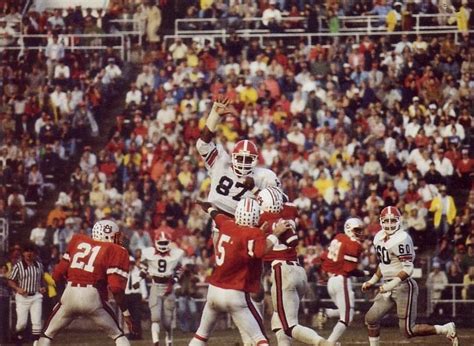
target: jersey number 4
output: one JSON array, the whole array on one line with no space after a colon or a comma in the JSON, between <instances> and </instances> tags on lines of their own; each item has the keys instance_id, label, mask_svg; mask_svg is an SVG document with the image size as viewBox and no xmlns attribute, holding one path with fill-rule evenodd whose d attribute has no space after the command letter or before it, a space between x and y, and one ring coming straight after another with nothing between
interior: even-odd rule
<instances>
[{"instance_id":1,"label":"jersey number 4","mask_svg":"<svg viewBox=\"0 0 474 346\"><path fill-rule=\"evenodd\" d=\"M220 194L225 196L229 195L231 189L234 185L234 181L230 178L226 176L222 176L217 186L216 187L216 192ZM239 201L242 197L248 190L246 186L239 182L236 182L235 185L236 188L241 188L241 191L239 193L232 197L233 200Z\"/></svg>"},{"instance_id":2,"label":"jersey number 4","mask_svg":"<svg viewBox=\"0 0 474 346\"><path fill-rule=\"evenodd\" d=\"M94 263L97 256L102 246L92 246L89 244L84 242L77 245L77 250L80 250L74 254L71 264L70 268L82 269L88 272L94 272ZM86 264L85 258L90 255L90 256Z\"/></svg>"}]
</instances>

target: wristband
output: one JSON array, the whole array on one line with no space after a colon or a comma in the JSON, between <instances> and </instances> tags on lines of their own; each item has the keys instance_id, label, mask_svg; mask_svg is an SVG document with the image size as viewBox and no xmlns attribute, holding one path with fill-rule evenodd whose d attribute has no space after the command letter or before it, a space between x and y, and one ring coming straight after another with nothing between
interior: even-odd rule
<instances>
[{"instance_id":1,"label":"wristband","mask_svg":"<svg viewBox=\"0 0 474 346\"><path fill-rule=\"evenodd\" d=\"M254 195L257 195L260 191L260 189L259 188L255 186L251 191Z\"/></svg>"},{"instance_id":2,"label":"wristband","mask_svg":"<svg viewBox=\"0 0 474 346\"><path fill-rule=\"evenodd\" d=\"M127 309L122 312L122 313L124 317L130 317L131 315L128 309Z\"/></svg>"},{"instance_id":3,"label":"wristband","mask_svg":"<svg viewBox=\"0 0 474 346\"><path fill-rule=\"evenodd\" d=\"M211 214L212 211L216 211L218 210L213 207L209 207L207 210L207 213L210 214Z\"/></svg>"},{"instance_id":4,"label":"wristband","mask_svg":"<svg viewBox=\"0 0 474 346\"><path fill-rule=\"evenodd\" d=\"M392 290L401 283L402 280L398 277L396 277L389 282L382 285L383 290L386 291L390 291Z\"/></svg>"},{"instance_id":5,"label":"wristband","mask_svg":"<svg viewBox=\"0 0 474 346\"><path fill-rule=\"evenodd\" d=\"M273 246L277 245L279 241L277 236L276 236L272 234L269 235L265 238L270 241L273 245Z\"/></svg>"},{"instance_id":6,"label":"wristband","mask_svg":"<svg viewBox=\"0 0 474 346\"><path fill-rule=\"evenodd\" d=\"M221 105L216 102L214 102L210 112L206 121L206 125L211 132L214 133L216 132L217 126L218 125L220 116L219 115L215 109Z\"/></svg>"},{"instance_id":7,"label":"wristband","mask_svg":"<svg viewBox=\"0 0 474 346\"><path fill-rule=\"evenodd\" d=\"M372 285L373 285L378 282L380 278L375 274L374 274L368 282L369 283Z\"/></svg>"}]
</instances>

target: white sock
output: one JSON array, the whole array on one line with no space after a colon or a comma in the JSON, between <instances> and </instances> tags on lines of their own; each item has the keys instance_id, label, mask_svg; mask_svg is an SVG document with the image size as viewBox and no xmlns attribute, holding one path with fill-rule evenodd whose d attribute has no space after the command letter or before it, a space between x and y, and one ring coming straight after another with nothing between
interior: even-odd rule
<instances>
[{"instance_id":1,"label":"white sock","mask_svg":"<svg viewBox=\"0 0 474 346\"><path fill-rule=\"evenodd\" d=\"M165 333L166 337L165 335L165 340L166 346L171 346L172 344L172 340L173 342L172 338L171 333L167 332Z\"/></svg>"},{"instance_id":2,"label":"white sock","mask_svg":"<svg viewBox=\"0 0 474 346\"><path fill-rule=\"evenodd\" d=\"M130 343L126 336L121 336L115 340L115 345L118 346L130 346Z\"/></svg>"},{"instance_id":3,"label":"white sock","mask_svg":"<svg viewBox=\"0 0 474 346\"><path fill-rule=\"evenodd\" d=\"M335 325L331 334L328 338L327 340L329 341L336 342L340 338L347 328L347 326L343 323L339 321L338 321L336 325Z\"/></svg>"},{"instance_id":4,"label":"white sock","mask_svg":"<svg viewBox=\"0 0 474 346\"><path fill-rule=\"evenodd\" d=\"M159 338L160 326L158 322L152 322L151 328L152 338L153 343L159 342Z\"/></svg>"},{"instance_id":5,"label":"white sock","mask_svg":"<svg viewBox=\"0 0 474 346\"><path fill-rule=\"evenodd\" d=\"M291 338L282 330L284 329L281 329L276 332L277 342L278 346L291 346Z\"/></svg>"},{"instance_id":6,"label":"white sock","mask_svg":"<svg viewBox=\"0 0 474 346\"><path fill-rule=\"evenodd\" d=\"M436 334L438 334L442 335L447 334L448 330L447 331L447 326L449 323L448 324L440 325L434 325L435 331L436 329Z\"/></svg>"},{"instance_id":7,"label":"white sock","mask_svg":"<svg viewBox=\"0 0 474 346\"><path fill-rule=\"evenodd\" d=\"M291 333L293 338L301 342L312 345L318 344L323 338L320 336L313 330L309 328L299 325L295 325L297 326L294 326Z\"/></svg>"},{"instance_id":8,"label":"white sock","mask_svg":"<svg viewBox=\"0 0 474 346\"><path fill-rule=\"evenodd\" d=\"M380 337L369 337L369 345L372 346L379 346Z\"/></svg>"},{"instance_id":9,"label":"white sock","mask_svg":"<svg viewBox=\"0 0 474 346\"><path fill-rule=\"evenodd\" d=\"M339 317L340 315L339 310L337 309L331 309L327 308L326 307L325 312L327 316L327 317L332 318Z\"/></svg>"}]
</instances>

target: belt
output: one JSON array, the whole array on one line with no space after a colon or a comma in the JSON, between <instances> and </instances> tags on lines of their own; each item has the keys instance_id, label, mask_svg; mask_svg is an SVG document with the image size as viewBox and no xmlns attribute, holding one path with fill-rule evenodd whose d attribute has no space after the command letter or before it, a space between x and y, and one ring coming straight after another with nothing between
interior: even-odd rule
<instances>
[{"instance_id":1,"label":"belt","mask_svg":"<svg viewBox=\"0 0 474 346\"><path fill-rule=\"evenodd\" d=\"M303 267L302 266L299 262L300 261L293 261L287 260L286 263L287 265L291 265Z\"/></svg>"},{"instance_id":2,"label":"belt","mask_svg":"<svg viewBox=\"0 0 474 346\"><path fill-rule=\"evenodd\" d=\"M346 277L346 275L341 274L337 274L329 272L327 273L329 277L334 277L339 276Z\"/></svg>"},{"instance_id":3,"label":"belt","mask_svg":"<svg viewBox=\"0 0 474 346\"><path fill-rule=\"evenodd\" d=\"M171 276L164 277L152 276L152 279L154 283L159 284L168 284L170 282L171 278Z\"/></svg>"},{"instance_id":4,"label":"belt","mask_svg":"<svg viewBox=\"0 0 474 346\"><path fill-rule=\"evenodd\" d=\"M72 287L82 287L87 288L96 287L92 284L86 284L78 283L68 282L68 285Z\"/></svg>"}]
</instances>

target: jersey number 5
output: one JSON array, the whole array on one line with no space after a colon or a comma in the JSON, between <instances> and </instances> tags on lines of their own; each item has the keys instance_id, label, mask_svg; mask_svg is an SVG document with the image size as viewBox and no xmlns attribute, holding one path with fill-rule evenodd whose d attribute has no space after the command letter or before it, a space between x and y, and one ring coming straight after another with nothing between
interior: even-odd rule
<instances>
[{"instance_id":1,"label":"jersey number 5","mask_svg":"<svg viewBox=\"0 0 474 346\"><path fill-rule=\"evenodd\" d=\"M216 187L216 192L220 194L225 196L229 195L230 191L234 184L233 180L230 178L226 176L222 176L217 186ZM236 188L240 188L242 189L239 193L232 197L233 200L239 201L242 197L248 190L246 186L239 182L238 181L235 185Z\"/></svg>"},{"instance_id":2,"label":"jersey number 5","mask_svg":"<svg viewBox=\"0 0 474 346\"><path fill-rule=\"evenodd\" d=\"M230 242L231 238L230 236L223 234L219 237L217 244L216 253L216 265L220 266L223 265L225 257L225 249L223 245L225 243L226 243Z\"/></svg>"},{"instance_id":3,"label":"jersey number 5","mask_svg":"<svg viewBox=\"0 0 474 346\"><path fill-rule=\"evenodd\" d=\"M74 254L71 264L70 268L82 269L88 272L93 272L94 268L93 264L102 246L96 246L92 247L89 243L82 243L78 244L77 249L81 251L79 251ZM86 265L84 258L90 255L88 260Z\"/></svg>"}]
</instances>

